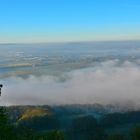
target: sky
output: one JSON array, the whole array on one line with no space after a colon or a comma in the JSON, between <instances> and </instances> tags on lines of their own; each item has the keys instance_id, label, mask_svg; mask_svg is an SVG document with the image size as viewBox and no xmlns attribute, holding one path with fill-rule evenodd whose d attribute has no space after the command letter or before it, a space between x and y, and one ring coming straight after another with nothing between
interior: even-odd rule
<instances>
[{"instance_id":1,"label":"sky","mask_svg":"<svg viewBox=\"0 0 140 140\"><path fill-rule=\"evenodd\" d=\"M0 0L0 43L27 43L56 42L83 41L118 40L140 40L140 0Z\"/></svg>"}]
</instances>

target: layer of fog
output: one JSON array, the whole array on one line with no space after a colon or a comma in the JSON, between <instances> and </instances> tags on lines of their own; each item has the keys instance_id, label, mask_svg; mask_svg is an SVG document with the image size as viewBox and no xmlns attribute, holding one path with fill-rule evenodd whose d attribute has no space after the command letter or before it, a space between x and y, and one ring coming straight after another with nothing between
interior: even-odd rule
<instances>
[{"instance_id":1,"label":"layer of fog","mask_svg":"<svg viewBox=\"0 0 140 140\"><path fill-rule=\"evenodd\" d=\"M32 105L55 104L92 104L96 103L107 104L118 103L123 104L128 102L129 103L137 105L140 105L140 67L132 62L126 61L121 64L119 60L108 60L110 61L103 62L94 66L89 68L76 70L59 76L59 77L45 75L40 77L36 77L31 75L28 79L24 79L17 77L13 77L0 81L4 84L4 88L2 90L2 94L0 104L3 105Z\"/></svg>"}]
</instances>

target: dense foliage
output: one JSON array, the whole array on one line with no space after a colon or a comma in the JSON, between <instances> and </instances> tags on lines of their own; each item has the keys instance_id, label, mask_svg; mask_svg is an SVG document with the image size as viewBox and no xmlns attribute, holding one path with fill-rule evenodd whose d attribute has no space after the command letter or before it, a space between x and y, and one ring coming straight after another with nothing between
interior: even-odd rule
<instances>
[{"instance_id":1,"label":"dense foliage","mask_svg":"<svg viewBox=\"0 0 140 140\"><path fill-rule=\"evenodd\" d=\"M12 118L4 107L0 107L0 140L140 140L140 113L139 111L122 113L115 113L107 114L102 117L97 119L92 115L79 115L75 117L71 118L70 119L70 112L66 118L63 118L63 116L57 116L56 114L50 115L49 114L44 112L44 115L40 115L35 113L35 115L31 114L29 118L24 119L20 119L20 117L24 118L18 114L18 116L16 120ZM25 112L23 115L26 116ZM39 112L40 113L41 109ZM70 122L68 123L65 122Z\"/></svg>"}]
</instances>

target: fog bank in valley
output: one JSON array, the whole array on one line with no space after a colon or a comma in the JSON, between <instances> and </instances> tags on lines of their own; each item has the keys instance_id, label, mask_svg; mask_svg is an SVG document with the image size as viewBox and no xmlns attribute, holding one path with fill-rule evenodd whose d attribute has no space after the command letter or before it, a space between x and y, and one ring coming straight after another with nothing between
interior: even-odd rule
<instances>
[{"instance_id":1,"label":"fog bank in valley","mask_svg":"<svg viewBox=\"0 0 140 140\"><path fill-rule=\"evenodd\" d=\"M0 103L2 105L27 105L60 104L92 104L96 103L105 104L112 104L117 103L124 104L128 102L139 106L140 96L140 67L132 62L126 61L122 63L118 60L110 60L93 66L89 68L72 71L68 73L64 73L64 74L57 77L55 76L44 75L40 77L35 77L37 76L30 75L28 79L24 79L19 77L13 77L0 81L4 84L4 88L2 90L2 95Z\"/></svg>"}]
</instances>

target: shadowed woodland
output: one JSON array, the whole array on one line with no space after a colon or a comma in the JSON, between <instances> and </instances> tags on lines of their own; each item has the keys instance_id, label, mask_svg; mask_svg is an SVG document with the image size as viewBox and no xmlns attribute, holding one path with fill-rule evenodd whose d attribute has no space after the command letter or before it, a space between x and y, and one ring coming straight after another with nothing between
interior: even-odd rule
<instances>
[{"instance_id":1,"label":"shadowed woodland","mask_svg":"<svg viewBox=\"0 0 140 140\"><path fill-rule=\"evenodd\" d=\"M114 113L103 115L104 117L96 118L92 115L79 115L79 112L70 111L71 109L66 110L64 106L62 110L57 108L57 112L53 109L48 106L46 110L43 106L39 107L23 106L17 107L0 107L0 140L140 140L140 112L138 111L129 112L121 113Z\"/></svg>"}]
</instances>

